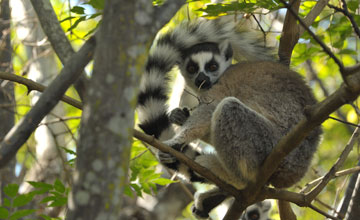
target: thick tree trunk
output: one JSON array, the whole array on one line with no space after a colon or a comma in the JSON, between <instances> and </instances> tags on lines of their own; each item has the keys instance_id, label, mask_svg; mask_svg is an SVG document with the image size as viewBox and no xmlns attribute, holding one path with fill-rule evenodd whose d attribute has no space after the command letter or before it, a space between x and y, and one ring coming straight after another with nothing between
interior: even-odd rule
<instances>
[{"instance_id":1,"label":"thick tree trunk","mask_svg":"<svg viewBox=\"0 0 360 220\"><path fill-rule=\"evenodd\" d=\"M2 0L0 4L0 72L5 72L12 73L12 65L11 61L12 57L12 52L10 40L10 13L9 0ZM13 83L8 81L0 80L0 143L4 137L14 124L14 113L15 101L14 94ZM8 184L15 181L15 158L5 168L0 170L0 203L3 199L3 187Z\"/></svg>"},{"instance_id":2,"label":"thick tree trunk","mask_svg":"<svg viewBox=\"0 0 360 220\"><path fill-rule=\"evenodd\" d=\"M132 138L132 128L134 124L134 109L136 102L136 89L139 76L135 69L136 61L130 52L137 52L144 48L140 43L135 33L137 28L134 18L135 10L135 1L126 1L110 0L105 2L104 17L96 39L97 43L94 59L94 69L85 100L80 135L80 141L77 156L77 168L73 190L69 199L67 219L118 219L122 206L122 198L123 188L127 182L127 176Z\"/></svg>"}]
</instances>

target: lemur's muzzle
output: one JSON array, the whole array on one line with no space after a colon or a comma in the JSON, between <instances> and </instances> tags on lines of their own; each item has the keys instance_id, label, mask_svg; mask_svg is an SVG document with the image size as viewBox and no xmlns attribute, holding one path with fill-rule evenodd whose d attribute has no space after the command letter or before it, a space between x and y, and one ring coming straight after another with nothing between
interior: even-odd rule
<instances>
[{"instance_id":1,"label":"lemur's muzzle","mask_svg":"<svg viewBox=\"0 0 360 220\"><path fill-rule=\"evenodd\" d=\"M201 71L197 77L196 76L195 83L196 87L198 87L200 89L209 89L211 86L210 78L207 76L202 72Z\"/></svg>"}]
</instances>

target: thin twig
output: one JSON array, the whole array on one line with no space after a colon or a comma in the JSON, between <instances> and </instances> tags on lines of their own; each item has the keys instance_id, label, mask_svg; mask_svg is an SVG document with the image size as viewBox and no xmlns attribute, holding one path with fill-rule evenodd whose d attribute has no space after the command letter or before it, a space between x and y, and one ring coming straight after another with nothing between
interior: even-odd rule
<instances>
[{"instance_id":1,"label":"thin twig","mask_svg":"<svg viewBox=\"0 0 360 220\"><path fill-rule=\"evenodd\" d=\"M360 126L356 124L342 120L331 116L329 116L329 119L331 119L345 124L350 125L354 127L358 127L359 129Z\"/></svg>"},{"instance_id":2,"label":"thin twig","mask_svg":"<svg viewBox=\"0 0 360 220\"><path fill-rule=\"evenodd\" d=\"M306 200L310 202L311 201L320 193L327 184L335 175L338 169L342 166L352 149L360 134L360 129L356 128L348 143L345 147L339 158L327 174L323 177L318 185L308 193L306 195Z\"/></svg>"},{"instance_id":3,"label":"thin twig","mask_svg":"<svg viewBox=\"0 0 360 220\"><path fill-rule=\"evenodd\" d=\"M29 93L33 90L44 92L44 91L47 87L41 84L29 79L13 74L6 73L4 72L0 72L0 79L8 80L19 83L26 86L28 90L28 94ZM82 103L79 101L72 98L68 96L64 95L61 99L63 101L77 108L82 109Z\"/></svg>"},{"instance_id":4,"label":"thin twig","mask_svg":"<svg viewBox=\"0 0 360 220\"><path fill-rule=\"evenodd\" d=\"M356 167L351 168L336 172L334 175L334 177L339 177L347 175L354 173L360 172L360 166L356 166ZM324 179L325 176L322 176L310 182L305 185L304 189L301 190L300 193L305 193L309 191L312 188L317 185L320 181Z\"/></svg>"},{"instance_id":5,"label":"thin twig","mask_svg":"<svg viewBox=\"0 0 360 220\"><path fill-rule=\"evenodd\" d=\"M340 220L340 219L327 213L316 207L311 204L310 203L309 208L310 208L319 213L327 218L335 220Z\"/></svg>"}]
</instances>

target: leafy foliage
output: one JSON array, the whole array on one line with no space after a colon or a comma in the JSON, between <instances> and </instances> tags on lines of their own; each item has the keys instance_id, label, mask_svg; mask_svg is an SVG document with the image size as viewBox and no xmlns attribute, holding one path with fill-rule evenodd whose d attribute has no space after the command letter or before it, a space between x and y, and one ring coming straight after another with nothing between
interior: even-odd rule
<instances>
[{"instance_id":1,"label":"leafy foliage","mask_svg":"<svg viewBox=\"0 0 360 220\"><path fill-rule=\"evenodd\" d=\"M227 14L233 14L238 12L245 13L252 13L258 9L267 9L271 11L276 10L277 10L282 7L279 3L279 1L267 0L259 1L253 0L251 1L234 1L227 3L207 4L205 7L198 9L198 11L205 12L207 17L208 16L217 16Z\"/></svg>"},{"instance_id":2,"label":"leafy foliage","mask_svg":"<svg viewBox=\"0 0 360 220\"><path fill-rule=\"evenodd\" d=\"M9 198L4 198L4 202L0 207L0 219L12 220L16 220L27 216L37 211L35 209L31 209L23 208L32 202L36 201L34 196L40 196L44 197L40 203L46 203L48 207L65 206L67 202L67 196L70 188L66 188L61 181L57 179L53 184L49 184L41 182L37 182L29 181L28 183L34 187L34 190L28 193L23 194L19 194L19 184L9 184L4 187L4 194ZM59 218L52 218L45 215L40 216L47 220L50 219L61 219Z\"/></svg>"},{"instance_id":3,"label":"leafy foliage","mask_svg":"<svg viewBox=\"0 0 360 220\"><path fill-rule=\"evenodd\" d=\"M175 182L171 180L167 179L161 177L161 173L156 173L155 168L158 163L153 155L148 148L147 148L138 141L134 141L134 143L132 147L130 168L131 172L130 177L130 183L125 189L125 193L129 196L133 196L133 191L138 196L142 197L144 193L151 195L157 192L157 188L156 185L166 185Z\"/></svg>"}]
</instances>

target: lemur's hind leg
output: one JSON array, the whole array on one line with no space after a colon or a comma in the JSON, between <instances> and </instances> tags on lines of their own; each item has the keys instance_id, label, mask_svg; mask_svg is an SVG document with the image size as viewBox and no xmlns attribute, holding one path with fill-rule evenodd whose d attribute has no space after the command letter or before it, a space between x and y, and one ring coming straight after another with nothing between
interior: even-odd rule
<instances>
[{"instance_id":1,"label":"lemur's hind leg","mask_svg":"<svg viewBox=\"0 0 360 220\"><path fill-rule=\"evenodd\" d=\"M208 191L201 193L196 193L195 195L195 199L194 204L192 207L192 211L195 216L199 219L207 219L209 216L209 212L214 208L220 204L226 199L229 197L229 194L225 192L217 187L214 188Z\"/></svg>"},{"instance_id":2,"label":"lemur's hind leg","mask_svg":"<svg viewBox=\"0 0 360 220\"><path fill-rule=\"evenodd\" d=\"M211 135L211 141L215 149L220 162L222 163L225 169L229 171L237 178L234 186L239 188L240 187L254 181L259 167L268 154L270 153L278 138L276 131L271 122L260 114L251 109L235 97L227 97L218 104L212 116Z\"/></svg>"}]
</instances>

